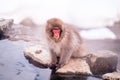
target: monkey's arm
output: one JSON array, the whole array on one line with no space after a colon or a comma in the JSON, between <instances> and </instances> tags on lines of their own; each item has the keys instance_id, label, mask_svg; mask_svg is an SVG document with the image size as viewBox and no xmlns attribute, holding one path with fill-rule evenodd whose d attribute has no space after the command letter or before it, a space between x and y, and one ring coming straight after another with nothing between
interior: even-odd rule
<instances>
[{"instance_id":1,"label":"monkey's arm","mask_svg":"<svg viewBox=\"0 0 120 80\"><path fill-rule=\"evenodd\" d=\"M52 62L50 66L56 66L57 60L57 56L55 52L51 49L50 51L51 51Z\"/></svg>"}]
</instances>

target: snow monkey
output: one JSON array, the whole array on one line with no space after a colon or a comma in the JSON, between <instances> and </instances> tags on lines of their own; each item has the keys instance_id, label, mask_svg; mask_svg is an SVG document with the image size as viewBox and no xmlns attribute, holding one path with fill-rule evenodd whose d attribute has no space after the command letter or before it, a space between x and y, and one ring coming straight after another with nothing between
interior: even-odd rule
<instances>
[{"instance_id":1,"label":"snow monkey","mask_svg":"<svg viewBox=\"0 0 120 80\"><path fill-rule=\"evenodd\" d=\"M47 39L51 54L52 54L52 61L51 65L53 66L53 65L57 67L58 68L62 67L63 66L68 63L71 57L82 57L82 56L84 53L83 42L80 36L79 31L73 27L64 23L63 21L57 18L51 18L53 19L49 19L47 22L46 27L46 31Z\"/></svg>"}]
</instances>

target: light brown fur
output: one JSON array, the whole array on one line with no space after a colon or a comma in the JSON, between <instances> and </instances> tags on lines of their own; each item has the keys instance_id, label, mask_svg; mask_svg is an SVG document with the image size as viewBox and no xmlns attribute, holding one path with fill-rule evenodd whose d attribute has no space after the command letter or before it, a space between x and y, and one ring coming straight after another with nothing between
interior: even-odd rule
<instances>
[{"instance_id":1,"label":"light brown fur","mask_svg":"<svg viewBox=\"0 0 120 80\"><path fill-rule=\"evenodd\" d=\"M74 28L70 26L67 25L59 19L55 18L51 18L53 19L49 19L47 22L46 29L48 44L52 55L52 64L56 64L57 62L57 57L60 57L60 59L58 63L58 67L62 67L63 65L67 64L71 57L80 57L82 56L84 52L84 47L83 49L82 43L83 43L78 31ZM59 26L61 28L62 32L60 38L57 40L55 40L52 36L51 30L53 27L54 26Z\"/></svg>"}]
</instances>

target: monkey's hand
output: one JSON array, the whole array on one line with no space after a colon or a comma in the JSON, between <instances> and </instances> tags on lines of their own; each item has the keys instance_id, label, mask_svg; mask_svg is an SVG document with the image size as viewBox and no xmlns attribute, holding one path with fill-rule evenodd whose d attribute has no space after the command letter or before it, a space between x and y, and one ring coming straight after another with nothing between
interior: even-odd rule
<instances>
[{"instance_id":1,"label":"monkey's hand","mask_svg":"<svg viewBox=\"0 0 120 80\"><path fill-rule=\"evenodd\" d=\"M50 69L55 70L56 70L57 65L55 64L51 64L49 65Z\"/></svg>"},{"instance_id":2,"label":"monkey's hand","mask_svg":"<svg viewBox=\"0 0 120 80\"><path fill-rule=\"evenodd\" d=\"M57 70L62 67L66 64L66 61L61 60L60 56L56 65L56 70Z\"/></svg>"},{"instance_id":3,"label":"monkey's hand","mask_svg":"<svg viewBox=\"0 0 120 80\"><path fill-rule=\"evenodd\" d=\"M57 60L55 59L54 58L49 66L51 67L49 68L53 70L56 69L57 65Z\"/></svg>"},{"instance_id":4,"label":"monkey's hand","mask_svg":"<svg viewBox=\"0 0 120 80\"><path fill-rule=\"evenodd\" d=\"M56 70L57 70L65 65L67 63L63 62L61 63L59 62L56 66Z\"/></svg>"}]
</instances>

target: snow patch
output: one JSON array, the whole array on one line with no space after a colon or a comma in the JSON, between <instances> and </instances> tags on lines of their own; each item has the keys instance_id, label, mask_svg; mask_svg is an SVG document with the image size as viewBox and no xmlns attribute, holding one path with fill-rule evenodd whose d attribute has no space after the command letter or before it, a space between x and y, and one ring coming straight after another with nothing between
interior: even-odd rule
<instances>
[{"instance_id":1,"label":"snow patch","mask_svg":"<svg viewBox=\"0 0 120 80\"><path fill-rule=\"evenodd\" d=\"M88 39L116 39L116 36L113 32L106 28L94 28L96 29L84 30L80 32L80 33L83 38Z\"/></svg>"}]
</instances>

